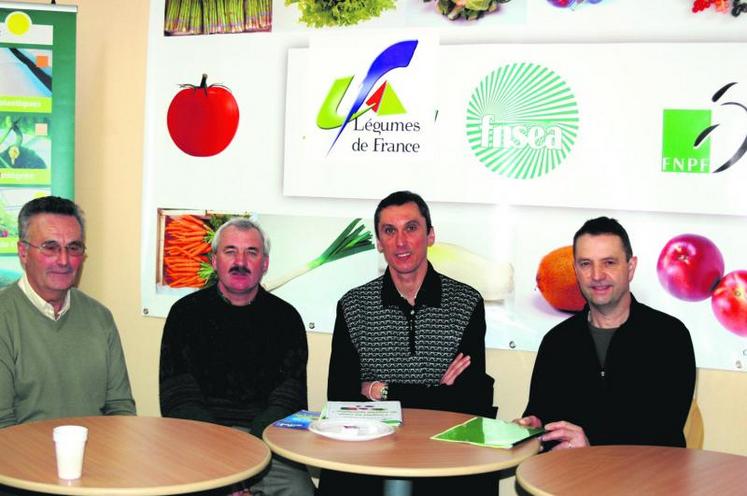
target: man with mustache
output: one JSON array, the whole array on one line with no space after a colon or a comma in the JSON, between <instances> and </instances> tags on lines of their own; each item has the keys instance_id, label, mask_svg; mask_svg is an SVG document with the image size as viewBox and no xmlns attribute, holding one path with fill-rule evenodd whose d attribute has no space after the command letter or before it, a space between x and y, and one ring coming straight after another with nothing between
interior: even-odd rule
<instances>
[{"instance_id":1,"label":"man with mustache","mask_svg":"<svg viewBox=\"0 0 747 496\"><path fill-rule=\"evenodd\" d=\"M265 427L274 421L307 407L306 369L308 354L305 330L300 315L291 305L263 289L260 283L269 265L269 242L258 225L246 218L232 218L218 229L212 242L212 265L217 276L217 283L182 298L172 306L165 324L160 356L160 403L162 416L211 422L243 430L260 438ZM257 478L245 482L252 494L285 495L313 495L313 485L305 467L274 455L268 469Z\"/></svg>"},{"instance_id":2,"label":"man with mustache","mask_svg":"<svg viewBox=\"0 0 747 496\"><path fill-rule=\"evenodd\" d=\"M586 309L561 323L546 334L539 348L532 375L529 401L520 423L534 427L544 426L548 432L540 438L552 449L578 448L590 445L623 444L685 446L683 430L691 404L695 380L695 359L690 335L686 327L677 319L638 302L629 291L637 264L627 232L616 220L601 216L586 222L574 236L574 265L578 285L587 302Z\"/></svg>"},{"instance_id":3,"label":"man with mustache","mask_svg":"<svg viewBox=\"0 0 747 496\"><path fill-rule=\"evenodd\" d=\"M74 287L85 255L84 222L80 208L71 200L49 196L32 200L24 205L18 215L19 238L18 253L24 272L20 280L0 290L0 427L52 418L99 415L135 415L135 407L118 332L110 311L95 300Z\"/></svg>"}]
</instances>

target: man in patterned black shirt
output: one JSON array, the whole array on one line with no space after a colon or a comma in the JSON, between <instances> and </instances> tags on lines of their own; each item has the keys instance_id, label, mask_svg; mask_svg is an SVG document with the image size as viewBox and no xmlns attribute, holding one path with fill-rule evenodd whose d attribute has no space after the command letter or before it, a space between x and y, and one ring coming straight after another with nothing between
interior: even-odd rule
<instances>
[{"instance_id":1,"label":"man in patterned black shirt","mask_svg":"<svg viewBox=\"0 0 747 496\"><path fill-rule=\"evenodd\" d=\"M384 275L347 293L338 303L328 380L328 400L354 401L387 399L400 401L403 407L456 411L495 418L496 410L493 406L493 380L485 371L485 313L483 299L475 289L436 272L427 259L427 250L436 240L427 204L420 196L406 190L391 194L379 203L374 218L378 250L383 253L388 265ZM421 479L415 485L415 493L445 494L451 489L468 490L469 494L497 493L497 479L490 473L486 476ZM372 487L372 494L380 490L380 479L361 481L361 476L324 472L320 488L324 494L336 494L353 487L358 494L362 487Z\"/></svg>"}]
</instances>

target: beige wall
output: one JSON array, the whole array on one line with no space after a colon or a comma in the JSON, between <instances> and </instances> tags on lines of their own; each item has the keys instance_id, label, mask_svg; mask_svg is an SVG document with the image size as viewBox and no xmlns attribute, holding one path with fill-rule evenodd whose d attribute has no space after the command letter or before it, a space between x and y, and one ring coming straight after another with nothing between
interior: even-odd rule
<instances>
[{"instance_id":1,"label":"beige wall","mask_svg":"<svg viewBox=\"0 0 747 496\"><path fill-rule=\"evenodd\" d=\"M87 213L89 253L81 283L82 289L99 299L112 310L120 328L139 412L144 415L159 415L157 392L158 353L163 320L143 317L140 313L140 228L142 136L148 5L147 0L79 0L76 159L76 197ZM705 424L705 448L747 455L747 374L707 370L699 370L698 397ZM488 370L496 380L496 401L500 408L500 418L509 419L519 416L525 404L534 357L533 353L490 350L488 354ZM329 334L310 334L309 393L310 406L318 409L324 400L330 342ZM657 411L650 411L651 422L657 422Z\"/></svg>"}]
</instances>

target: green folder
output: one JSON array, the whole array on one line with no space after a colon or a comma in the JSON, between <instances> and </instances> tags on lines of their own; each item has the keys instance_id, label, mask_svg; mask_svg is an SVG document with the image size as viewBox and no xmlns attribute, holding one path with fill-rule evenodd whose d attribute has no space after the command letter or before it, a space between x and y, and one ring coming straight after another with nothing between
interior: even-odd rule
<instances>
[{"instance_id":1,"label":"green folder","mask_svg":"<svg viewBox=\"0 0 747 496\"><path fill-rule=\"evenodd\" d=\"M431 439L442 441L467 443L479 446L508 449L518 443L530 438L540 435L545 432L543 428L531 428L522 426L512 422L506 422L501 420L475 417L466 422L452 427L438 434L434 435Z\"/></svg>"}]
</instances>

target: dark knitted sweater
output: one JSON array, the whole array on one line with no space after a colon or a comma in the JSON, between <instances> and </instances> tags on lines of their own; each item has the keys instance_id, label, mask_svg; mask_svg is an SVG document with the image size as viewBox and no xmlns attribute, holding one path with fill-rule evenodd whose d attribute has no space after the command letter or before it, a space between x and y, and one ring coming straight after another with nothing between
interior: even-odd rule
<instances>
[{"instance_id":1,"label":"dark knitted sweater","mask_svg":"<svg viewBox=\"0 0 747 496\"><path fill-rule=\"evenodd\" d=\"M172 306L165 325L161 348L160 375L160 403L163 416L199 420L248 429L258 437L270 422L307 407L306 368L308 353L305 331L300 315L291 305L261 288L251 304L244 306L233 306L221 296L215 285L184 297Z\"/></svg>"},{"instance_id":2,"label":"dark knitted sweater","mask_svg":"<svg viewBox=\"0 0 747 496\"><path fill-rule=\"evenodd\" d=\"M496 412L492 405L493 380L485 371L485 322L484 303L478 292L471 287L437 273L430 265L413 307L398 294L388 270L380 277L347 293L338 303L328 381L328 400L362 401L360 390L361 382L377 380L389 383L389 399L401 401L404 407L450 410L494 417ZM471 365L460 375L452 386L439 385L440 379L459 351L471 357Z\"/></svg>"}]
</instances>

